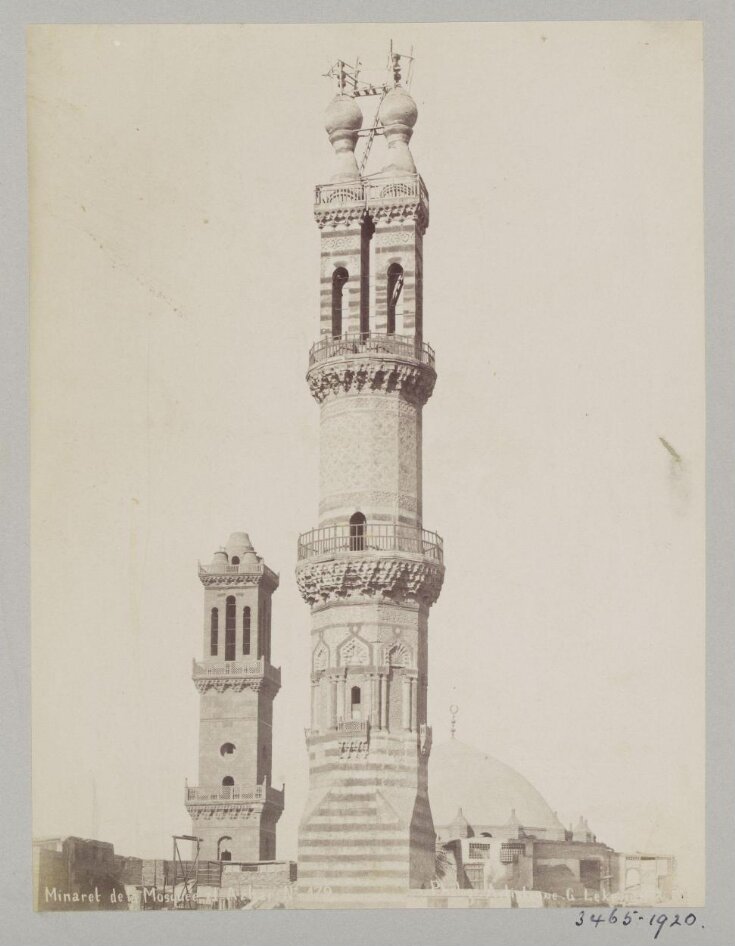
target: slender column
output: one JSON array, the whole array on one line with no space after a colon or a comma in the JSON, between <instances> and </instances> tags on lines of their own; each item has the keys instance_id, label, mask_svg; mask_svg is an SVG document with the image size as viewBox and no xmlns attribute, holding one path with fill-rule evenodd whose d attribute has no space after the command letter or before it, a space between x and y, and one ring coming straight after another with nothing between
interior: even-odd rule
<instances>
[{"instance_id":1,"label":"slender column","mask_svg":"<svg viewBox=\"0 0 735 946\"><path fill-rule=\"evenodd\" d=\"M379 684L379 676L377 673L372 675L371 680L371 716L370 718L371 726L379 727L380 717L380 707Z\"/></svg>"},{"instance_id":2,"label":"slender column","mask_svg":"<svg viewBox=\"0 0 735 946\"><path fill-rule=\"evenodd\" d=\"M387 674L380 674L379 682L380 686L380 729L387 729Z\"/></svg>"},{"instance_id":3,"label":"slender column","mask_svg":"<svg viewBox=\"0 0 735 946\"><path fill-rule=\"evenodd\" d=\"M312 680L311 693L311 701L310 716L312 729L319 729L319 722L316 711L317 703L316 696L318 683Z\"/></svg>"},{"instance_id":4,"label":"slender column","mask_svg":"<svg viewBox=\"0 0 735 946\"><path fill-rule=\"evenodd\" d=\"M342 673L337 680L337 719L341 718L346 719L345 704L345 677Z\"/></svg>"},{"instance_id":5,"label":"slender column","mask_svg":"<svg viewBox=\"0 0 735 946\"><path fill-rule=\"evenodd\" d=\"M402 728L409 731L410 727L411 695L411 682L409 677L404 673L402 677Z\"/></svg>"},{"instance_id":6,"label":"slender column","mask_svg":"<svg viewBox=\"0 0 735 946\"><path fill-rule=\"evenodd\" d=\"M372 677L368 676L364 684L361 689L363 695L362 700L362 720L370 720L372 711Z\"/></svg>"},{"instance_id":7,"label":"slender column","mask_svg":"<svg viewBox=\"0 0 735 946\"><path fill-rule=\"evenodd\" d=\"M336 678L332 677L330 680L330 692L329 696L330 700L330 728L334 728L336 726L337 712L337 683Z\"/></svg>"},{"instance_id":8,"label":"slender column","mask_svg":"<svg viewBox=\"0 0 735 946\"><path fill-rule=\"evenodd\" d=\"M418 686L418 680L414 678L411 678L411 722L410 729L416 732L418 728L417 723L417 708Z\"/></svg>"}]
</instances>

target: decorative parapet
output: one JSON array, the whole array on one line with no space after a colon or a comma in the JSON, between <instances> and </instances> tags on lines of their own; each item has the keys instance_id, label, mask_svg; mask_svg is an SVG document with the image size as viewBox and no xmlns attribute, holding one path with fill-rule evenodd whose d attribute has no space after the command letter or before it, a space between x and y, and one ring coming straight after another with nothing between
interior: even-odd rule
<instances>
[{"instance_id":1,"label":"decorative parapet","mask_svg":"<svg viewBox=\"0 0 735 946\"><path fill-rule=\"evenodd\" d=\"M365 194L367 211L374 222L404 222L408 220L415 220L422 234L427 229L429 222L429 196L425 185L419 174L392 180L376 178L365 183Z\"/></svg>"},{"instance_id":2,"label":"decorative parapet","mask_svg":"<svg viewBox=\"0 0 735 946\"><path fill-rule=\"evenodd\" d=\"M348 227L356 224L360 224L365 215L366 209L365 189L362 181L356 181L316 186L315 196L314 215L320 229L327 227Z\"/></svg>"},{"instance_id":3,"label":"decorative parapet","mask_svg":"<svg viewBox=\"0 0 735 946\"><path fill-rule=\"evenodd\" d=\"M242 661L199 662L193 659L192 666L192 677L199 692L203 693L212 687L219 692L229 689L239 692L247 688L257 690L263 687L271 687L276 693L281 687L281 669L273 666L262 657L256 660Z\"/></svg>"},{"instance_id":4,"label":"decorative parapet","mask_svg":"<svg viewBox=\"0 0 735 946\"><path fill-rule=\"evenodd\" d=\"M443 583L444 569L442 564L435 561L406 558L379 552L373 555L349 553L340 557L302 562L297 566L296 575L297 584L304 600L312 606L353 596L380 596L396 602L413 601L430 606L437 600Z\"/></svg>"},{"instance_id":5,"label":"decorative parapet","mask_svg":"<svg viewBox=\"0 0 735 946\"><path fill-rule=\"evenodd\" d=\"M279 575L262 563L256 564L223 565L218 567L204 566L199 562L198 571L200 580L205 587L213 586L218 587L223 586L247 586L263 583L274 590L279 586Z\"/></svg>"},{"instance_id":6,"label":"decorative parapet","mask_svg":"<svg viewBox=\"0 0 735 946\"><path fill-rule=\"evenodd\" d=\"M423 234L429 224L429 194L419 174L409 175L394 178L380 177L350 182L340 182L317 186L315 193L314 215L319 228L349 226L361 222L365 215L369 215L374 221L395 222L415 221Z\"/></svg>"},{"instance_id":7,"label":"decorative parapet","mask_svg":"<svg viewBox=\"0 0 735 946\"><path fill-rule=\"evenodd\" d=\"M283 810L285 802L285 785L280 791L264 783L246 789L233 786L222 786L214 789L185 786L185 807L193 820L213 818L233 818L246 817L254 810L260 810L266 805L279 811Z\"/></svg>"}]
</instances>

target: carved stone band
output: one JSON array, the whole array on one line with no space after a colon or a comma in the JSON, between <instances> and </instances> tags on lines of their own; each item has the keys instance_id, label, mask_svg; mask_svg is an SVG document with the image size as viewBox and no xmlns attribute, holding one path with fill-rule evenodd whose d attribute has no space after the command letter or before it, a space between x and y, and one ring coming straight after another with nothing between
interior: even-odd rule
<instances>
[{"instance_id":1,"label":"carved stone band","mask_svg":"<svg viewBox=\"0 0 735 946\"><path fill-rule=\"evenodd\" d=\"M205 693L208 689L213 689L220 693L230 689L236 692L241 692L245 689L251 689L255 691L262 690L277 693L281 685L268 678L238 677L210 677L202 678L193 678L198 693Z\"/></svg>"},{"instance_id":2,"label":"carved stone band","mask_svg":"<svg viewBox=\"0 0 735 946\"><path fill-rule=\"evenodd\" d=\"M378 558L364 558L351 555L345 558L306 562L297 566L296 577L299 589L306 602L312 605L345 598L351 596L378 596L390 599L398 603L409 600L431 606L437 599L443 583L444 567L436 562L383 555Z\"/></svg>"},{"instance_id":3,"label":"carved stone band","mask_svg":"<svg viewBox=\"0 0 735 946\"><path fill-rule=\"evenodd\" d=\"M424 405L433 392L436 379L436 371L428 365L373 353L360 353L317 364L308 370L307 379L313 397L320 403L328 396L351 391L357 392L365 390L372 391L399 392L412 401Z\"/></svg>"}]
</instances>

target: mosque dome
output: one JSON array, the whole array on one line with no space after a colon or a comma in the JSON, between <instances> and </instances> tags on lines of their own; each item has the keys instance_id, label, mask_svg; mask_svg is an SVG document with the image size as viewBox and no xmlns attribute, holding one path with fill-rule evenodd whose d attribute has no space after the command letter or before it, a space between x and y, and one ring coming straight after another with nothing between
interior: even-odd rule
<instances>
[{"instance_id":1,"label":"mosque dome","mask_svg":"<svg viewBox=\"0 0 735 946\"><path fill-rule=\"evenodd\" d=\"M330 137L336 132L341 131L356 132L362 127L363 117L362 112L352 96L344 93L339 93L330 101L325 113L325 128Z\"/></svg>"},{"instance_id":2,"label":"mosque dome","mask_svg":"<svg viewBox=\"0 0 735 946\"><path fill-rule=\"evenodd\" d=\"M438 826L449 826L455 822L459 805L463 816L476 833L478 826L506 826L511 821L527 828L545 829L551 836L559 836L563 826L542 796L522 775L509 766L489 755L455 739L434 745L429 759L429 796L434 823Z\"/></svg>"},{"instance_id":3,"label":"mosque dome","mask_svg":"<svg viewBox=\"0 0 735 946\"><path fill-rule=\"evenodd\" d=\"M380 120L385 127L399 124L413 128L418 118L418 111L415 101L407 91L401 86L396 86L387 93L381 105L380 112Z\"/></svg>"}]
</instances>

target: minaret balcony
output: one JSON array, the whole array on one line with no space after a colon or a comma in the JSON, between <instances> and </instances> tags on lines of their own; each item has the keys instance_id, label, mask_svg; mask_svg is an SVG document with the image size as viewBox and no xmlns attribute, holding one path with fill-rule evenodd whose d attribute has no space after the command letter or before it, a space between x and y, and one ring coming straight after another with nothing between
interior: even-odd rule
<instances>
[{"instance_id":1,"label":"minaret balcony","mask_svg":"<svg viewBox=\"0 0 735 946\"><path fill-rule=\"evenodd\" d=\"M364 333L350 333L334 337L330 335L324 336L312 345L309 355L309 368L333 358L342 358L357 355L374 355L380 357L387 355L416 362L434 368L435 356L433 348L415 337L392 334Z\"/></svg>"},{"instance_id":2,"label":"minaret balcony","mask_svg":"<svg viewBox=\"0 0 735 946\"><path fill-rule=\"evenodd\" d=\"M425 184L419 174L402 173L388 176L382 175L364 180L342 181L318 185L315 190L314 214L320 227L348 224L352 222L359 222L366 213L379 218L383 217L389 221L396 219L416 218L424 231L428 225L429 194Z\"/></svg>"},{"instance_id":3,"label":"minaret balcony","mask_svg":"<svg viewBox=\"0 0 735 946\"><path fill-rule=\"evenodd\" d=\"M269 785L262 784L248 787L230 786L223 786L212 789L185 785L185 803L188 808L199 806L209 807L237 803L269 803L279 808L283 809L285 791L276 789Z\"/></svg>"},{"instance_id":4,"label":"minaret balcony","mask_svg":"<svg viewBox=\"0 0 735 946\"><path fill-rule=\"evenodd\" d=\"M345 393L366 391L401 392L405 397L422 405L427 401L433 391L436 379L434 350L427 343L410 336L369 333L352 333L334 337L330 335L322 336L310 349L307 379L312 394L319 403L332 396L340 396Z\"/></svg>"},{"instance_id":5,"label":"minaret balcony","mask_svg":"<svg viewBox=\"0 0 735 946\"><path fill-rule=\"evenodd\" d=\"M245 586L262 583L275 590L279 584L279 575L271 570L262 562L231 564L220 563L207 565L202 565L200 561L198 568L199 578L204 586Z\"/></svg>"},{"instance_id":6,"label":"minaret balcony","mask_svg":"<svg viewBox=\"0 0 735 946\"><path fill-rule=\"evenodd\" d=\"M348 597L371 598L377 597L399 602L411 601L429 606L438 598L444 578L443 542L440 536L417 527L403 524L366 522L356 529L348 524L328 526L305 533L299 537L296 576L298 586L304 600L312 606L319 606Z\"/></svg>"},{"instance_id":7,"label":"minaret balcony","mask_svg":"<svg viewBox=\"0 0 735 946\"><path fill-rule=\"evenodd\" d=\"M332 525L312 530L301 535L298 541L298 562L340 555L365 557L377 553L405 553L429 559L441 565L443 561L443 539L437 534L408 524L367 522L357 528L349 523Z\"/></svg>"},{"instance_id":8,"label":"minaret balcony","mask_svg":"<svg viewBox=\"0 0 735 946\"><path fill-rule=\"evenodd\" d=\"M396 175L391 177L379 176L363 180L333 182L315 186L315 206L351 203L381 203L394 200L417 199L428 203L429 195L425 184L420 175L418 173Z\"/></svg>"},{"instance_id":9,"label":"minaret balcony","mask_svg":"<svg viewBox=\"0 0 735 946\"><path fill-rule=\"evenodd\" d=\"M256 690L264 686L277 690L281 687L281 669L270 664L262 657L257 659L246 659L232 661L192 660L192 678L199 691L203 693L208 689L213 688L221 692L225 689L240 691L247 688Z\"/></svg>"}]
</instances>

